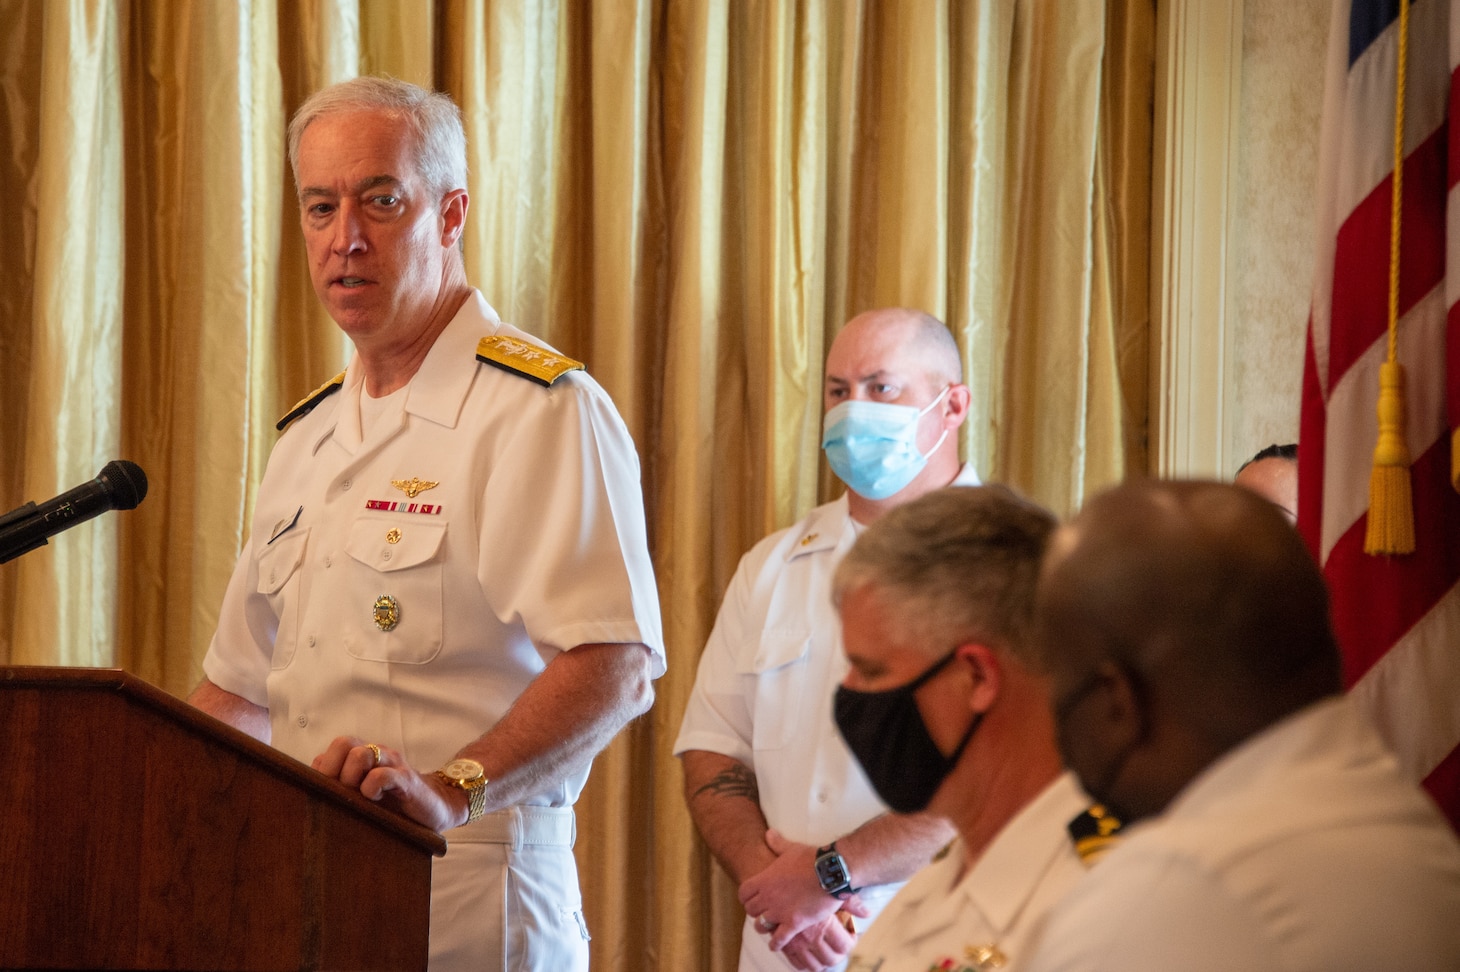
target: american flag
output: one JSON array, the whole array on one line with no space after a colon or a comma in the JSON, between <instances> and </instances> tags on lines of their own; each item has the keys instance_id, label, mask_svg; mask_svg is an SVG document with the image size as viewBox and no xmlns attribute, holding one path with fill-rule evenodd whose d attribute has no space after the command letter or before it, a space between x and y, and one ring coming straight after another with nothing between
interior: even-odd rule
<instances>
[{"instance_id":1,"label":"american flag","mask_svg":"<svg viewBox=\"0 0 1460 972\"><path fill-rule=\"evenodd\" d=\"M1407 374L1406 438L1410 456L1416 549L1407 556L1370 556L1364 552L1380 367L1386 357L1396 78L1400 41L1399 0L1335 0L1329 45L1320 151L1317 258L1306 354L1299 459L1299 527L1323 567L1332 594L1334 626L1344 655L1345 682L1371 715L1409 773L1426 785L1454 824L1460 827L1460 500L1452 480L1452 438L1460 424L1460 240L1460 141L1447 119L1460 55L1460 0L1420 0L1410 5L1405 98L1397 355Z\"/></svg>"}]
</instances>

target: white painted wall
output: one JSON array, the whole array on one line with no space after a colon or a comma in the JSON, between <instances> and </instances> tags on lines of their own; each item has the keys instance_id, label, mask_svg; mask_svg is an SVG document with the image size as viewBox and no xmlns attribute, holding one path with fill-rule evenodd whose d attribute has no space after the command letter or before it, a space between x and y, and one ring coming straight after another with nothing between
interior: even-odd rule
<instances>
[{"instance_id":1,"label":"white painted wall","mask_svg":"<svg viewBox=\"0 0 1460 972\"><path fill-rule=\"evenodd\" d=\"M1324 62L1331 5L1330 0L1244 0L1237 166L1231 230L1226 317L1227 362L1224 386L1223 459L1228 477L1251 454L1270 443L1297 441L1306 327L1313 264L1315 193Z\"/></svg>"}]
</instances>

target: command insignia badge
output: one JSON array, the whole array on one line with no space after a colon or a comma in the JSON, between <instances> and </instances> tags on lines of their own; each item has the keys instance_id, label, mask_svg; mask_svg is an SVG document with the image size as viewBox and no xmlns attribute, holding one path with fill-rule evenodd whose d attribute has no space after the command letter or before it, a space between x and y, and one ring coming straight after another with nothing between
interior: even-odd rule
<instances>
[{"instance_id":1,"label":"command insignia badge","mask_svg":"<svg viewBox=\"0 0 1460 972\"><path fill-rule=\"evenodd\" d=\"M398 625L400 618L400 605L394 596L383 594L376 598L373 607L373 617L376 627L385 632L389 632Z\"/></svg>"}]
</instances>

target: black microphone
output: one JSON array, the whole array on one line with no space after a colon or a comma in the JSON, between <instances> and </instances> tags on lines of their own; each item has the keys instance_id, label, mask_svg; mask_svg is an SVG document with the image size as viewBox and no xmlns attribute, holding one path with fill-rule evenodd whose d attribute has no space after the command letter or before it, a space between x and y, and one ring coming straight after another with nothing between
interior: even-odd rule
<instances>
[{"instance_id":1,"label":"black microphone","mask_svg":"<svg viewBox=\"0 0 1460 972\"><path fill-rule=\"evenodd\" d=\"M30 502L0 517L0 564L46 544L49 537L111 509L128 510L135 508L145 497L147 490L147 476L137 464L125 460L115 460L106 464L95 479L74 488L40 505Z\"/></svg>"}]
</instances>

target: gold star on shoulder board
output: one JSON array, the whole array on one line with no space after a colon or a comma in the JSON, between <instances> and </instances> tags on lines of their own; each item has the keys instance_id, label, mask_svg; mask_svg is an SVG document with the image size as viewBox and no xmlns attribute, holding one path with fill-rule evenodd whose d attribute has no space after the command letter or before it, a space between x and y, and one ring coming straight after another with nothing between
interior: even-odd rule
<instances>
[{"instance_id":1,"label":"gold star on shoulder board","mask_svg":"<svg viewBox=\"0 0 1460 972\"><path fill-rule=\"evenodd\" d=\"M420 493L438 486L440 482L432 481L424 481L413 477L408 480L392 480L392 485L406 494L408 498L413 499Z\"/></svg>"}]
</instances>

